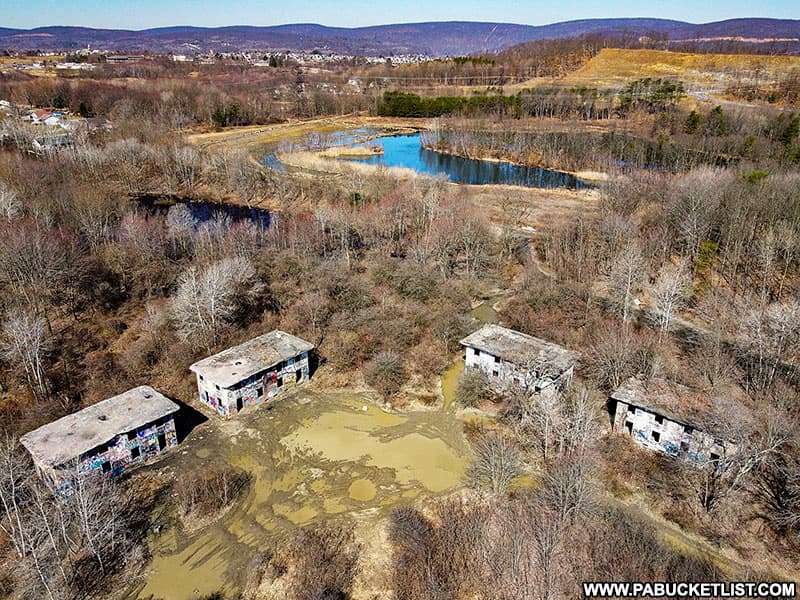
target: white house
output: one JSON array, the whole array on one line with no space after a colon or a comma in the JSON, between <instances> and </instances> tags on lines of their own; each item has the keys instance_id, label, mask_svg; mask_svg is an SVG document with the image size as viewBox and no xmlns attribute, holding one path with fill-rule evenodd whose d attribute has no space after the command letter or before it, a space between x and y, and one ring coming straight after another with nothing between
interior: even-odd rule
<instances>
[{"instance_id":1,"label":"white house","mask_svg":"<svg viewBox=\"0 0 800 600\"><path fill-rule=\"evenodd\" d=\"M639 444L649 449L698 463L703 463L716 460L733 451L736 446L714 433L713 420L708 416L709 399L704 395L679 384L662 379L646 380L640 377L631 377L611 394L608 404L613 430L630 436Z\"/></svg>"},{"instance_id":2,"label":"white house","mask_svg":"<svg viewBox=\"0 0 800 600\"><path fill-rule=\"evenodd\" d=\"M229 416L258 405L272 398L282 391L304 382L309 379L309 353L315 348L312 344L282 331L275 330L195 363L189 368L196 374L200 400L221 415Z\"/></svg>"},{"instance_id":3,"label":"white house","mask_svg":"<svg viewBox=\"0 0 800 600\"><path fill-rule=\"evenodd\" d=\"M465 348L465 370L480 370L486 374L490 383L495 389L502 390L515 386L536 391L555 391L564 387L571 380L578 354L560 346L532 336L496 325L490 323L460 341Z\"/></svg>"}]
</instances>

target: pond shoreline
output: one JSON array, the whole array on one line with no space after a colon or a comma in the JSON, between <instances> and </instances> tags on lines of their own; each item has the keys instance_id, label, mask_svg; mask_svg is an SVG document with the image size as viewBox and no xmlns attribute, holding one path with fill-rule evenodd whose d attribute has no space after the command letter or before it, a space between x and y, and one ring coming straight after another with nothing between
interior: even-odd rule
<instances>
[{"instance_id":1,"label":"pond shoreline","mask_svg":"<svg viewBox=\"0 0 800 600\"><path fill-rule=\"evenodd\" d=\"M485 160L439 150L432 146L424 143L426 137L418 131L413 133L401 133L383 136L384 155L375 157L351 158L350 162L358 162L411 169L419 174L434 176L446 175L452 183L471 185L513 185L522 187L552 189L557 188L580 189L592 186L571 173L534 166L523 165L494 158Z\"/></svg>"},{"instance_id":2,"label":"pond shoreline","mask_svg":"<svg viewBox=\"0 0 800 600\"><path fill-rule=\"evenodd\" d=\"M608 181L609 177L608 173L598 171L586 170L573 171L569 170L550 167L535 163L526 163L507 158L500 158L493 156L480 155L476 156L447 149L442 149L432 144L422 144L421 147L429 151L441 154L469 160L477 160L485 162L502 163L524 168L531 168L571 175L577 179L585 183L589 187L596 184Z\"/></svg>"}]
</instances>

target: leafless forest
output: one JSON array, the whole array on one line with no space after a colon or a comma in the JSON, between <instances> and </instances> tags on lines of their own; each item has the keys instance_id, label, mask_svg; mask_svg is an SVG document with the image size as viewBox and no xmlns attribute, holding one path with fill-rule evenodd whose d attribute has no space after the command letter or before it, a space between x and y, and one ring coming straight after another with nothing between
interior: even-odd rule
<instances>
[{"instance_id":1,"label":"leafless forest","mask_svg":"<svg viewBox=\"0 0 800 600\"><path fill-rule=\"evenodd\" d=\"M135 385L148 383L189 404L197 393L187 366L202 357L278 327L316 344L321 366L312 385L324 389L368 388L395 410L440 410L439 376L462 353L458 341L477 327L469 313L477 302L493 297L501 324L581 352L577 379L551 403L533 393L495 394L479 376L462 375L454 401L472 450L461 490L391 508L374 532L384 546L378 558L351 515L320 521L264 542L241 591L209 596L228 600L370 598L457 600L462 598L565 599L581 597L581 581L760 581L797 579L800 556L800 185L796 71L770 84L742 84L719 102L690 95L674 81L633 78L622 88L560 86L558 78L585 65L606 41L586 39L527 45L490 58L399 66L346 64L315 71L290 63L257 71L231 60L197 70L156 56L132 65L104 65L75 78L0 74L0 96L14 107L61 108L86 117L107 117L112 129L76 135L74 148L45 154L30 151L37 132L11 111L2 119L0 160L0 597L42 599L124 598L126 581L141 575L150 559L146 533L165 509L187 523L247 492L246 470L211 467L166 481L133 471L119 480L85 480L67 503L40 480L16 440L27 431ZM426 176L400 176L378 167L335 174L265 167L249 149L191 144L186 135L247 125L263 127L312 118L380 115L422 128L425 145L452 154L607 174L591 191L565 191L577 208L541 225L532 215L547 211L551 195L507 186L481 191ZM644 449L611 431L605 399L634 374L686 385L711 402L707 424L735 443L737 451L699 468ZM463 97L457 107L434 115L388 114L386 91L414 93L428 111L436 98ZM232 217L229 204L269 211L269 222ZM550 77L549 84L522 90L506 86L533 77ZM207 207L202 219L189 208L189 201Z\"/></svg>"}]
</instances>

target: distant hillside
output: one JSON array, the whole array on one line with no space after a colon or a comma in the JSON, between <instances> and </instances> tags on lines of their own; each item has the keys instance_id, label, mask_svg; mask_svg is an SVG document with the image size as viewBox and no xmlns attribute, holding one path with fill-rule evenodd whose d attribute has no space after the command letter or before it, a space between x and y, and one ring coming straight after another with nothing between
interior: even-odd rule
<instances>
[{"instance_id":1,"label":"distant hillside","mask_svg":"<svg viewBox=\"0 0 800 600\"><path fill-rule=\"evenodd\" d=\"M312 24L296 24L264 27L242 26L207 28L179 26L138 31L95 29L79 27L46 27L29 30L0 29L0 48L24 50L75 50L89 45L98 49L124 51L177 52L196 51L274 51L283 50L328 52L359 55L381 55L420 53L439 56L493 52L528 41L574 37L591 33L644 35L658 33L673 39L688 40L715 38L744 38L750 40L782 38L800 39L800 20L754 19L739 19L703 24L693 24L663 19L628 18L624 19L591 19L535 26L502 23L444 22L401 24L356 28L338 28Z\"/></svg>"}]
</instances>

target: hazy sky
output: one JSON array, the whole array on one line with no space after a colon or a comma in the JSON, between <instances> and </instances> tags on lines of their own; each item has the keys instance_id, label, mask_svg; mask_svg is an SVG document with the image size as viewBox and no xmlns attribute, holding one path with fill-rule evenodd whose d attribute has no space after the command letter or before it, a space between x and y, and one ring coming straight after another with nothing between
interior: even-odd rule
<instances>
[{"instance_id":1,"label":"hazy sky","mask_svg":"<svg viewBox=\"0 0 800 600\"><path fill-rule=\"evenodd\" d=\"M268 25L303 22L348 27L389 23L456 20L508 22L537 25L576 19L603 17L654 17L675 19L698 23L748 16L800 19L800 5L797 0L768 0L758 1L736 0L571 0L556 2L549 0L306 0L27 0L0 0L0 27L29 28L48 25L81 25L85 26L136 29L172 25L218 26L229 25Z\"/></svg>"}]
</instances>

